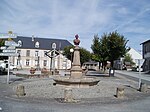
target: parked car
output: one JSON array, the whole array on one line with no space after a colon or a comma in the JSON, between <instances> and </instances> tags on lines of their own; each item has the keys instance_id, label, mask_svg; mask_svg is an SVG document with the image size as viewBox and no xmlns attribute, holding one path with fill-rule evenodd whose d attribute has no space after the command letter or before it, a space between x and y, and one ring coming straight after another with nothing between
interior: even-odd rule
<instances>
[{"instance_id":1,"label":"parked car","mask_svg":"<svg viewBox=\"0 0 150 112\"><path fill-rule=\"evenodd\" d=\"M132 71L140 72L139 71L139 67L137 65L136 67L132 67ZM143 71L143 67L141 67L140 69L141 73Z\"/></svg>"},{"instance_id":2,"label":"parked car","mask_svg":"<svg viewBox=\"0 0 150 112\"><path fill-rule=\"evenodd\" d=\"M5 63L1 61L0 64L0 71L3 72L5 71L6 65Z\"/></svg>"},{"instance_id":3,"label":"parked car","mask_svg":"<svg viewBox=\"0 0 150 112\"><path fill-rule=\"evenodd\" d=\"M3 72L8 70L8 65L8 63L2 62L0 64L0 71L2 71ZM10 66L9 70L10 69L11 70L18 70L17 66L11 63Z\"/></svg>"},{"instance_id":4,"label":"parked car","mask_svg":"<svg viewBox=\"0 0 150 112\"><path fill-rule=\"evenodd\" d=\"M18 70L17 66L13 64L10 64L10 70Z\"/></svg>"}]
</instances>

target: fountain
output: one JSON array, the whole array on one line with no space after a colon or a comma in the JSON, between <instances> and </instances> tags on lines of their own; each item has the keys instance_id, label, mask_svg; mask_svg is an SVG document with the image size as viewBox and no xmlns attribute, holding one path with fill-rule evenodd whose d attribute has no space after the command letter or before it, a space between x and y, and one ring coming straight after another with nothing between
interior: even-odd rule
<instances>
[{"instance_id":1,"label":"fountain","mask_svg":"<svg viewBox=\"0 0 150 112\"><path fill-rule=\"evenodd\" d=\"M96 78L92 77L88 77L84 76L82 72L84 71L81 69L80 58L80 53L79 49L80 51L79 44L80 43L79 36L77 35L75 35L74 43L75 45L74 51L73 62L72 67L70 73L72 74L68 77L62 76L58 76L54 78L54 80L56 83L56 85L60 85L70 87L85 88L87 88L91 86L97 85L97 84L100 80Z\"/></svg>"}]
</instances>

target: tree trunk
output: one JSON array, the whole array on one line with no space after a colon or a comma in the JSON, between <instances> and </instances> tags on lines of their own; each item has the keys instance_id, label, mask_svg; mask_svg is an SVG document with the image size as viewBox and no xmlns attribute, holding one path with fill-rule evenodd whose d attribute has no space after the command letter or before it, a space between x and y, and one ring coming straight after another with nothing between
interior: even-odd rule
<instances>
[{"instance_id":1,"label":"tree trunk","mask_svg":"<svg viewBox=\"0 0 150 112\"><path fill-rule=\"evenodd\" d=\"M99 60L99 71L101 67L101 62Z\"/></svg>"},{"instance_id":2,"label":"tree trunk","mask_svg":"<svg viewBox=\"0 0 150 112\"><path fill-rule=\"evenodd\" d=\"M106 71L106 67L107 63L108 62L104 61L102 63L102 69L104 73Z\"/></svg>"},{"instance_id":3,"label":"tree trunk","mask_svg":"<svg viewBox=\"0 0 150 112\"><path fill-rule=\"evenodd\" d=\"M111 68L113 68L114 62L114 60L111 60Z\"/></svg>"}]
</instances>

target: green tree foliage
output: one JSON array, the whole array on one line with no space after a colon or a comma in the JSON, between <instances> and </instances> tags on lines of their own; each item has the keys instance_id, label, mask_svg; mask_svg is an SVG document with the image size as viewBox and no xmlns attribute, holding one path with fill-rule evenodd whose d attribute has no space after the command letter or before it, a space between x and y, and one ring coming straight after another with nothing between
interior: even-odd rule
<instances>
[{"instance_id":1,"label":"green tree foliage","mask_svg":"<svg viewBox=\"0 0 150 112\"><path fill-rule=\"evenodd\" d=\"M94 35L93 44L92 43L91 48L94 54L97 55L98 55L99 59L99 61L101 61L105 67L106 61L110 61L112 66L113 66L113 61L119 58L120 57L124 56L126 54L127 50L126 43L127 45L128 40L125 39L123 35L120 35L116 30L115 32L109 33L110 34L105 33L102 35L100 39L99 39L97 35L95 37Z\"/></svg>"},{"instance_id":2,"label":"green tree foliage","mask_svg":"<svg viewBox=\"0 0 150 112\"><path fill-rule=\"evenodd\" d=\"M127 50L126 43L127 45L128 40L125 39L123 35L121 35L116 31L114 32L113 32L107 35L108 40L106 44L107 44L108 54L108 58L109 60L112 64L113 66L113 61L119 58L120 57L122 57L126 54Z\"/></svg>"},{"instance_id":3,"label":"green tree foliage","mask_svg":"<svg viewBox=\"0 0 150 112\"><path fill-rule=\"evenodd\" d=\"M65 55L70 61L71 59L71 55L74 55L72 54L71 54L70 49L73 48L74 50L74 46L68 46L64 48L63 55Z\"/></svg>"},{"instance_id":4,"label":"green tree foliage","mask_svg":"<svg viewBox=\"0 0 150 112\"><path fill-rule=\"evenodd\" d=\"M102 50L104 50L104 46L103 49L102 49L101 45L102 46L100 39L98 36L99 35L94 35L93 44L92 43L91 48L93 52L92 56L92 60L97 61L99 62L99 66L102 61L103 64L101 65L105 65L105 64L107 60L104 58L108 58L104 56L103 55L103 51ZM99 67L100 69L100 66Z\"/></svg>"},{"instance_id":5,"label":"green tree foliage","mask_svg":"<svg viewBox=\"0 0 150 112\"><path fill-rule=\"evenodd\" d=\"M89 61L91 58L91 53L85 49L84 48L80 48L80 57L81 65L85 62ZM74 50L74 46L68 46L64 48L64 52L63 53L67 58L71 60L71 56L70 49L73 48ZM72 59L73 57L73 52L72 54Z\"/></svg>"},{"instance_id":6,"label":"green tree foliage","mask_svg":"<svg viewBox=\"0 0 150 112\"><path fill-rule=\"evenodd\" d=\"M87 61L91 60L91 53L87 50L83 48L80 48L80 57L81 65L85 62L89 62Z\"/></svg>"},{"instance_id":7,"label":"green tree foliage","mask_svg":"<svg viewBox=\"0 0 150 112\"><path fill-rule=\"evenodd\" d=\"M132 64L130 65L135 65L135 63L134 63L132 58L130 54L128 53L127 52L124 58L124 62L130 62Z\"/></svg>"},{"instance_id":8,"label":"green tree foliage","mask_svg":"<svg viewBox=\"0 0 150 112\"><path fill-rule=\"evenodd\" d=\"M94 35L93 44L91 46L92 52L93 50L92 59L96 61L100 61L101 60L100 49L100 43L98 35Z\"/></svg>"},{"instance_id":9,"label":"green tree foliage","mask_svg":"<svg viewBox=\"0 0 150 112\"><path fill-rule=\"evenodd\" d=\"M4 46L4 42L6 42L2 39L0 39L0 47L3 46Z\"/></svg>"}]
</instances>

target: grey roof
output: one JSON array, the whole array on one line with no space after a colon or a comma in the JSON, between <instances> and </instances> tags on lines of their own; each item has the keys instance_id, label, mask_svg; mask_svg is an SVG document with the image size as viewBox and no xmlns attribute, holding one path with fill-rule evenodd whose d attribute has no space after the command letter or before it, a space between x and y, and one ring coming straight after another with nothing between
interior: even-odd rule
<instances>
[{"instance_id":1,"label":"grey roof","mask_svg":"<svg viewBox=\"0 0 150 112\"><path fill-rule=\"evenodd\" d=\"M150 42L150 39L146 41L140 44L144 44Z\"/></svg>"},{"instance_id":2,"label":"grey roof","mask_svg":"<svg viewBox=\"0 0 150 112\"><path fill-rule=\"evenodd\" d=\"M18 37L13 39L17 44L19 40L22 42L22 46L19 48L28 49L36 49L35 44L37 42L39 42L39 47L38 49L52 50L52 44L55 43L56 43L56 49L59 50L63 50L64 48L64 47L68 46L72 46L72 45L69 41L61 39L57 39L45 38L40 38L38 37L34 38L34 41L32 41L32 37L16 36Z\"/></svg>"}]
</instances>

